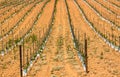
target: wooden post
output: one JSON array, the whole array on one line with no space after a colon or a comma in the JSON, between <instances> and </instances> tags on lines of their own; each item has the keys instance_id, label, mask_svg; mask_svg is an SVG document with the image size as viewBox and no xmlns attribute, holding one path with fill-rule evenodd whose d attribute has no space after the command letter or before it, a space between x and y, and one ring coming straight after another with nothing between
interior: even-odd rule
<instances>
[{"instance_id":1,"label":"wooden post","mask_svg":"<svg viewBox=\"0 0 120 77\"><path fill-rule=\"evenodd\" d=\"M78 36L76 34L76 28L74 28L74 36Z\"/></svg>"},{"instance_id":2,"label":"wooden post","mask_svg":"<svg viewBox=\"0 0 120 77\"><path fill-rule=\"evenodd\" d=\"M23 67L25 63L25 58L24 47L25 46L24 43L24 37L23 40Z\"/></svg>"},{"instance_id":3,"label":"wooden post","mask_svg":"<svg viewBox=\"0 0 120 77\"><path fill-rule=\"evenodd\" d=\"M19 46L20 56L20 77L23 77L22 66L22 45Z\"/></svg>"},{"instance_id":4,"label":"wooden post","mask_svg":"<svg viewBox=\"0 0 120 77\"><path fill-rule=\"evenodd\" d=\"M74 26L72 26L73 32L74 32ZM75 34L76 33L74 33L74 34Z\"/></svg>"},{"instance_id":5,"label":"wooden post","mask_svg":"<svg viewBox=\"0 0 120 77\"><path fill-rule=\"evenodd\" d=\"M75 36L76 30L74 26L73 25L73 39L74 37L76 42L76 40Z\"/></svg>"},{"instance_id":6,"label":"wooden post","mask_svg":"<svg viewBox=\"0 0 120 77\"><path fill-rule=\"evenodd\" d=\"M84 47L85 45L84 49L85 53L85 59L86 69L86 73L88 73L88 66L87 53L87 44L86 33L84 36L85 42Z\"/></svg>"}]
</instances>

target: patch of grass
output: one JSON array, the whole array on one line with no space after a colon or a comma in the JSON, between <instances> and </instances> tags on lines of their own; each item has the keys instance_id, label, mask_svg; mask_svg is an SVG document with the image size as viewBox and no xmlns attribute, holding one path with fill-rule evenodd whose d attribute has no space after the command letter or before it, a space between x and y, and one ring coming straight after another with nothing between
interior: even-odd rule
<instances>
[{"instance_id":1,"label":"patch of grass","mask_svg":"<svg viewBox=\"0 0 120 77\"><path fill-rule=\"evenodd\" d=\"M54 74L53 74L49 77L58 77Z\"/></svg>"},{"instance_id":2,"label":"patch of grass","mask_svg":"<svg viewBox=\"0 0 120 77\"><path fill-rule=\"evenodd\" d=\"M3 64L2 69L6 69L7 68L6 64Z\"/></svg>"},{"instance_id":3,"label":"patch of grass","mask_svg":"<svg viewBox=\"0 0 120 77\"><path fill-rule=\"evenodd\" d=\"M74 59L74 53L70 45L68 45L67 48L68 59Z\"/></svg>"},{"instance_id":4,"label":"patch of grass","mask_svg":"<svg viewBox=\"0 0 120 77\"><path fill-rule=\"evenodd\" d=\"M64 68L62 67L64 66L56 66L52 68L51 73L53 73L55 71L59 71Z\"/></svg>"},{"instance_id":5,"label":"patch of grass","mask_svg":"<svg viewBox=\"0 0 120 77\"><path fill-rule=\"evenodd\" d=\"M57 41L57 46L60 47L64 44L63 41L63 37L60 36Z\"/></svg>"},{"instance_id":6,"label":"patch of grass","mask_svg":"<svg viewBox=\"0 0 120 77\"><path fill-rule=\"evenodd\" d=\"M105 48L104 51L106 52L110 52L110 49Z\"/></svg>"},{"instance_id":7,"label":"patch of grass","mask_svg":"<svg viewBox=\"0 0 120 77\"><path fill-rule=\"evenodd\" d=\"M62 55L63 56L62 54L57 54L54 58L53 60L58 62L59 61L63 61Z\"/></svg>"},{"instance_id":8,"label":"patch of grass","mask_svg":"<svg viewBox=\"0 0 120 77\"><path fill-rule=\"evenodd\" d=\"M40 54L40 57L42 61L45 60L46 60L46 55Z\"/></svg>"}]
</instances>

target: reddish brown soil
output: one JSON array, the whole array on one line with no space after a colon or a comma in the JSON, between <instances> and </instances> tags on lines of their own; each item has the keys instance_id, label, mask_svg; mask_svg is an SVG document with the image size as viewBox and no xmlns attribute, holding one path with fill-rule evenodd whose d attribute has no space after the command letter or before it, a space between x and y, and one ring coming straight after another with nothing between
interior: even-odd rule
<instances>
[{"instance_id":1,"label":"reddish brown soil","mask_svg":"<svg viewBox=\"0 0 120 77\"><path fill-rule=\"evenodd\" d=\"M110 12L105 8L98 3L94 1L89 0L86 2L88 2L100 12L104 18L108 19L108 20L113 22L117 25L120 26L120 19L116 17L118 16ZM117 12L120 14L120 13L119 9Z\"/></svg>"},{"instance_id":2,"label":"reddish brown soil","mask_svg":"<svg viewBox=\"0 0 120 77\"><path fill-rule=\"evenodd\" d=\"M19 56L18 47L13 51L11 51L3 57L0 55L0 61L1 65L0 63L0 69L3 69L1 70L0 71L0 77L12 77L10 76L15 77L19 77L20 76L19 63ZM32 10L32 14L31 12L29 17L28 15L28 18L24 21L26 21L27 24L28 19L30 22L30 18L29 20L30 16L33 17L31 16L35 16L40 12L38 11L42 9L40 9L35 12L33 12L37 9L42 7L45 2L46 1L42 2L39 6L38 4L33 11ZM24 25L25 23L25 22L23 23ZM30 27L32 26L27 26Z\"/></svg>"},{"instance_id":3,"label":"reddish brown soil","mask_svg":"<svg viewBox=\"0 0 120 77\"><path fill-rule=\"evenodd\" d=\"M68 2L71 15L73 24L75 27L75 28L79 30L81 35L85 33L87 34L87 36L89 39L88 44L89 42L88 49L88 66L89 72L86 76L83 74L80 75L80 77L115 77L113 76L119 77L120 75L120 71L119 73L120 67L119 65L120 61L120 60L116 58L120 56L119 52L117 52L107 46L98 36L98 35L95 34L89 26L84 20L79 11L76 7L73 0L71 1L66 1ZM100 54L103 53L103 55ZM80 3L79 0L78 2ZM81 6L82 8L82 5Z\"/></svg>"},{"instance_id":4,"label":"reddish brown soil","mask_svg":"<svg viewBox=\"0 0 120 77\"><path fill-rule=\"evenodd\" d=\"M99 2L104 5L104 6L108 8L115 13L115 14L120 15L120 8L113 6L113 4L106 2L108 1L100 0L96 0Z\"/></svg>"},{"instance_id":5,"label":"reddish brown soil","mask_svg":"<svg viewBox=\"0 0 120 77\"><path fill-rule=\"evenodd\" d=\"M116 0L106 0L116 5L120 6L120 1Z\"/></svg>"},{"instance_id":6,"label":"reddish brown soil","mask_svg":"<svg viewBox=\"0 0 120 77\"><path fill-rule=\"evenodd\" d=\"M9 11L4 13L5 14L0 17L0 21L2 21L8 17L16 11L20 9L24 4L23 5L19 5L15 7L11 7L13 8Z\"/></svg>"},{"instance_id":7,"label":"reddish brown soil","mask_svg":"<svg viewBox=\"0 0 120 77\"><path fill-rule=\"evenodd\" d=\"M0 15L2 13L8 9L14 6L10 6L8 7L7 7L0 9Z\"/></svg>"},{"instance_id":8,"label":"reddish brown soil","mask_svg":"<svg viewBox=\"0 0 120 77\"><path fill-rule=\"evenodd\" d=\"M27 31L31 28L33 23L35 19L35 18L39 12L39 10L42 10L40 9L35 12L34 11L39 8L43 6L44 5L37 5L28 15L25 20L21 23L20 24L13 32L13 33L8 35L7 37L2 40L4 40L4 44L6 44L6 42L10 41L8 40L13 38L12 36L16 37L15 38L16 39L21 37L26 34ZM9 22L5 23L7 25L1 26L2 28L0 29L4 29L4 32L6 32L10 30L16 23L13 22L18 22L19 21L19 17L22 17L26 11L30 9L32 6L33 5L35 4L33 4L26 7L26 8L22 10L23 11L19 13L20 15L13 16L17 18L13 19L15 18L11 18L11 20ZM7 24L8 23L10 24Z\"/></svg>"},{"instance_id":9,"label":"reddish brown soil","mask_svg":"<svg viewBox=\"0 0 120 77\"><path fill-rule=\"evenodd\" d=\"M109 23L103 20L90 8L85 2L86 1L78 1L78 2L80 6L83 10L85 14L89 21L93 23L93 24L97 29L99 31L103 33L103 34L107 32L110 36L111 34L112 36L112 24ZM118 37L120 32L120 31L119 31L115 28L114 27L114 31L113 31L115 36L117 36ZM102 10L101 7L100 9ZM111 36L109 37L112 38ZM86 12L86 10L87 10L87 11ZM89 12L88 13L88 11L89 11Z\"/></svg>"}]
</instances>

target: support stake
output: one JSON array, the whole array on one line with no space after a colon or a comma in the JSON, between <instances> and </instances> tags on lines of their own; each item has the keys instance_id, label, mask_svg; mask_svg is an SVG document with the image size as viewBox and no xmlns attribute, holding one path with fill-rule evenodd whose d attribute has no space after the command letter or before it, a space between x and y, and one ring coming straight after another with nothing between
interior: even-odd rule
<instances>
[{"instance_id":1,"label":"support stake","mask_svg":"<svg viewBox=\"0 0 120 77\"><path fill-rule=\"evenodd\" d=\"M85 48L84 46L85 54L85 59L86 69L86 73L88 73L88 62L87 57L88 59L87 54L87 43L86 34L84 35L85 41Z\"/></svg>"},{"instance_id":2,"label":"support stake","mask_svg":"<svg viewBox=\"0 0 120 77\"><path fill-rule=\"evenodd\" d=\"M19 46L20 56L20 77L23 77L22 66L22 45Z\"/></svg>"}]
</instances>

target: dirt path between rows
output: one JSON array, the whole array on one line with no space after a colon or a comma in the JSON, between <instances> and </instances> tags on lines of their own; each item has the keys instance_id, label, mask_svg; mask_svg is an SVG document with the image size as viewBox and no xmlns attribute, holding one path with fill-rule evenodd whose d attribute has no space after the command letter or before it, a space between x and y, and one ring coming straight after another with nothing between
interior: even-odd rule
<instances>
[{"instance_id":1,"label":"dirt path between rows","mask_svg":"<svg viewBox=\"0 0 120 77\"><path fill-rule=\"evenodd\" d=\"M82 73L84 72L81 64L80 61L77 56L76 51L74 48L74 47L70 31L70 29L68 21L67 12L65 6L66 8L64 0L59 0L57 6L57 10L55 18L55 22L52 29L52 32L46 45L45 49L41 55L41 56L37 61L31 70L28 76L29 77L77 77Z\"/></svg>"}]
</instances>

